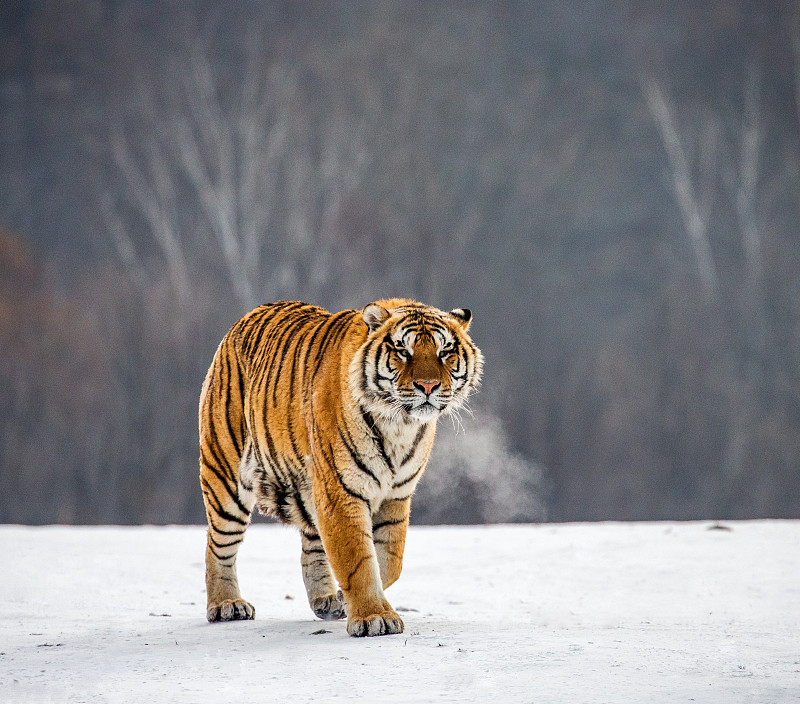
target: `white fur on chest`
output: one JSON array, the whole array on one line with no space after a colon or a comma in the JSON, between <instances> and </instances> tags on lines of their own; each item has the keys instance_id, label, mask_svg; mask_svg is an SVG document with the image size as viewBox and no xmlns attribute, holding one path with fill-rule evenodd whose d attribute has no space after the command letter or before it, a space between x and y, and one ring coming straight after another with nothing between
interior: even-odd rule
<instances>
[{"instance_id":1,"label":"white fur on chest","mask_svg":"<svg viewBox=\"0 0 800 704\"><path fill-rule=\"evenodd\" d=\"M365 500L374 514L387 499L401 499L412 495L427 463L435 432L435 421L426 424L408 423L378 423L340 431L341 443L335 451L335 469L347 491ZM294 467L287 457L267 457L265 448L256 449L252 442L248 442L240 466L241 489L247 494L248 502L256 503L263 512L300 526L310 523L316 526L317 520L313 497L311 459L307 457L306 466Z\"/></svg>"},{"instance_id":2,"label":"white fur on chest","mask_svg":"<svg viewBox=\"0 0 800 704\"><path fill-rule=\"evenodd\" d=\"M411 496L427 462L435 431L435 423L421 424L396 423L376 425L360 434L358 440L358 454L362 467L358 467L358 462L350 463L345 472L348 484L357 488L360 493L368 499L373 511L377 510L384 500Z\"/></svg>"}]
</instances>

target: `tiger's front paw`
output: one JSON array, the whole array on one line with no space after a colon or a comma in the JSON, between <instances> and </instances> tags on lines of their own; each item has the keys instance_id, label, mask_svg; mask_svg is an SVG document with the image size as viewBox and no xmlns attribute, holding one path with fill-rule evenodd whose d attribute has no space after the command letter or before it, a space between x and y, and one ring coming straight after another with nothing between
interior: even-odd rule
<instances>
[{"instance_id":1,"label":"tiger's front paw","mask_svg":"<svg viewBox=\"0 0 800 704\"><path fill-rule=\"evenodd\" d=\"M207 618L209 622L241 620L251 620L255 618L255 609L250 603L240 598L234 599L226 599L219 603L215 604L210 604L207 609Z\"/></svg>"},{"instance_id":2,"label":"tiger's front paw","mask_svg":"<svg viewBox=\"0 0 800 704\"><path fill-rule=\"evenodd\" d=\"M355 637L373 636L395 634L403 633L404 627L404 623L398 614L392 610L388 610L383 612L369 615L365 617L353 617L348 619L347 630L348 634Z\"/></svg>"},{"instance_id":3,"label":"tiger's front paw","mask_svg":"<svg viewBox=\"0 0 800 704\"><path fill-rule=\"evenodd\" d=\"M338 593L315 598L311 602L311 607L317 617L324 620L336 620L344 618L346 614L342 593L340 590Z\"/></svg>"}]
</instances>

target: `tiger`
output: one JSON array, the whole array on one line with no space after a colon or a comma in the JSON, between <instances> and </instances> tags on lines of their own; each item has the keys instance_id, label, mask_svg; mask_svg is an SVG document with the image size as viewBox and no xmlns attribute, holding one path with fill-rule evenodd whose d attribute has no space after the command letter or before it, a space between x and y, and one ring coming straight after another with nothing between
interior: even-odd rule
<instances>
[{"instance_id":1,"label":"tiger","mask_svg":"<svg viewBox=\"0 0 800 704\"><path fill-rule=\"evenodd\" d=\"M206 555L207 618L209 622L255 619L255 607L241 597L235 561L255 505L261 513L298 527L301 537L301 569L309 604L316 617L328 620L347 618L346 632L355 637L402 633L405 623L385 598L385 590L398 579L401 571L412 496L430 457L438 417L462 408L482 376L483 356L468 334L473 313L462 307L446 312L409 299L390 298L333 314L297 300L262 305L241 318L222 339L202 386L199 409L200 479L208 525Z\"/></svg>"}]
</instances>

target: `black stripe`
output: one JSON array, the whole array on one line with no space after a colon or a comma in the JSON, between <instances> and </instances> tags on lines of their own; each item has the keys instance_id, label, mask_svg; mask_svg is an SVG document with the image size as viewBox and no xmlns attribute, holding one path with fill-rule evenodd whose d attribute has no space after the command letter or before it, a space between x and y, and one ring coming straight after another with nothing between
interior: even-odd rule
<instances>
[{"instance_id":1,"label":"black stripe","mask_svg":"<svg viewBox=\"0 0 800 704\"><path fill-rule=\"evenodd\" d=\"M306 380L309 380L308 373L307 371L309 366L309 359L314 348L317 337L325 330L328 319L323 319L315 329L308 342L303 364L304 375Z\"/></svg>"},{"instance_id":2,"label":"black stripe","mask_svg":"<svg viewBox=\"0 0 800 704\"><path fill-rule=\"evenodd\" d=\"M377 344L375 349L375 353L373 361L374 367L373 373L375 376L374 382L376 387L381 388L377 382L377 378L379 378L383 375L380 374L379 367L380 357L383 346L382 344Z\"/></svg>"},{"instance_id":3,"label":"black stripe","mask_svg":"<svg viewBox=\"0 0 800 704\"><path fill-rule=\"evenodd\" d=\"M210 443L206 442L201 445L200 459L203 466L213 473L221 482L227 484L234 479L224 472L224 467L219 466L224 463L217 455ZM211 453L211 457L207 456L207 451Z\"/></svg>"},{"instance_id":4,"label":"black stripe","mask_svg":"<svg viewBox=\"0 0 800 704\"><path fill-rule=\"evenodd\" d=\"M223 530L218 528L211 523L210 527L214 532L223 535L244 535L246 528L241 530Z\"/></svg>"},{"instance_id":5,"label":"black stripe","mask_svg":"<svg viewBox=\"0 0 800 704\"><path fill-rule=\"evenodd\" d=\"M345 491L352 497L362 501L369 507L370 503L368 499L346 485L339 473L336 471L336 475L340 483Z\"/></svg>"},{"instance_id":6,"label":"black stripe","mask_svg":"<svg viewBox=\"0 0 800 704\"><path fill-rule=\"evenodd\" d=\"M413 496L413 491L412 493L402 497L390 498L385 499L384 501L387 502L400 502L408 500Z\"/></svg>"},{"instance_id":7,"label":"black stripe","mask_svg":"<svg viewBox=\"0 0 800 704\"><path fill-rule=\"evenodd\" d=\"M335 316L331 316L324 324L324 331L318 343L313 360L314 364L313 372L309 372L308 364L306 367L306 380L310 381L319 369L326 349L334 332L341 320Z\"/></svg>"},{"instance_id":8,"label":"black stripe","mask_svg":"<svg viewBox=\"0 0 800 704\"><path fill-rule=\"evenodd\" d=\"M224 355L225 366L227 370L226 401L226 409L225 418L229 435L238 456L241 457L242 448L231 423L230 400L232 398L231 387L232 377L232 366L230 358L230 351ZM241 401L243 405L243 398Z\"/></svg>"},{"instance_id":9,"label":"black stripe","mask_svg":"<svg viewBox=\"0 0 800 704\"><path fill-rule=\"evenodd\" d=\"M329 464L343 489L351 496L364 502L369 509L370 503L368 499L346 485L336 465L332 442L329 445L329 450L327 454L321 444L320 447L326 460Z\"/></svg>"},{"instance_id":10,"label":"black stripe","mask_svg":"<svg viewBox=\"0 0 800 704\"><path fill-rule=\"evenodd\" d=\"M296 507L300 514L302 520L308 528L314 528L314 523L312 518L306 507L301 490L297 483L297 478L294 473L290 474L290 478L294 492L294 496Z\"/></svg>"},{"instance_id":11,"label":"black stripe","mask_svg":"<svg viewBox=\"0 0 800 704\"><path fill-rule=\"evenodd\" d=\"M244 413L246 392L245 385L245 379L238 352L234 347L234 354L236 358L236 366L239 389L239 398L241 398L243 422L244 424Z\"/></svg>"},{"instance_id":12,"label":"black stripe","mask_svg":"<svg viewBox=\"0 0 800 704\"><path fill-rule=\"evenodd\" d=\"M296 500L296 506L300 514L302 520L306 527L310 528L314 526L313 520L310 515L305 504L302 494L297 494L295 498Z\"/></svg>"},{"instance_id":13,"label":"black stripe","mask_svg":"<svg viewBox=\"0 0 800 704\"><path fill-rule=\"evenodd\" d=\"M236 473L225 455L225 451L220 442L219 438L213 418L209 418L208 427L207 426L208 436L207 441L204 445L211 453L214 461L225 474L228 479L235 482L236 480ZM227 404L224 410L227 416Z\"/></svg>"},{"instance_id":14,"label":"black stripe","mask_svg":"<svg viewBox=\"0 0 800 704\"><path fill-rule=\"evenodd\" d=\"M208 500L211 508L217 516L224 520L240 524L246 527L249 525L249 513L246 515L248 520L235 516L224 509L223 509L220 501L211 487L205 481L201 479L201 482L206 490L204 493Z\"/></svg>"},{"instance_id":15,"label":"black stripe","mask_svg":"<svg viewBox=\"0 0 800 704\"><path fill-rule=\"evenodd\" d=\"M296 458L301 465L305 465L305 454L299 444L295 428L295 416L300 414L294 414L292 407L295 403L298 396L295 392L297 380L298 361L303 344L308 331L308 326L305 326L299 333L295 344L294 351L292 356L289 380L289 404L290 406L287 418L287 424L291 445Z\"/></svg>"},{"instance_id":16,"label":"black stripe","mask_svg":"<svg viewBox=\"0 0 800 704\"><path fill-rule=\"evenodd\" d=\"M267 330L269 338L261 348L261 335L259 338L259 347L253 350L262 352L265 359L264 377L269 378L268 373L275 361L275 352L278 347L280 340L286 332L287 324L292 318L292 310L303 305L296 302L292 305L279 305L268 322L270 324L264 326Z\"/></svg>"},{"instance_id":17,"label":"black stripe","mask_svg":"<svg viewBox=\"0 0 800 704\"><path fill-rule=\"evenodd\" d=\"M340 342L349 328L349 323L355 311L349 310L344 310L332 317L334 321L330 327L329 332L332 331L332 334L328 334L323 340L320 345L320 349L317 356L313 374L316 375L324 359L326 350L329 346L333 348Z\"/></svg>"},{"instance_id":18,"label":"black stripe","mask_svg":"<svg viewBox=\"0 0 800 704\"><path fill-rule=\"evenodd\" d=\"M381 373L380 366L381 357L385 355L385 364L386 368L392 371L389 364L390 356L390 350L384 345L382 344L377 347L375 358L375 371L376 379L392 382L394 377L389 376L385 376Z\"/></svg>"},{"instance_id":19,"label":"black stripe","mask_svg":"<svg viewBox=\"0 0 800 704\"><path fill-rule=\"evenodd\" d=\"M290 387L293 391L296 385L297 365L302 347L308 334L309 326L307 325L299 332L292 359L292 363L290 373Z\"/></svg>"},{"instance_id":20,"label":"black stripe","mask_svg":"<svg viewBox=\"0 0 800 704\"><path fill-rule=\"evenodd\" d=\"M279 332L272 345L273 349L269 362L264 372L264 376L268 381L267 393L271 393L273 406L277 406L277 399L278 387L280 380L280 373L284 359L289 347L288 343L293 331L294 320L287 321L283 320L284 326Z\"/></svg>"},{"instance_id":21,"label":"black stripe","mask_svg":"<svg viewBox=\"0 0 800 704\"><path fill-rule=\"evenodd\" d=\"M398 525L406 522L408 517L407 516L402 518L385 520L377 523L373 524L373 532L385 527L393 525Z\"/></svg>"},{"instance_id":22,"label":"black stripe","mask_svg":"<svg viewBox=\"0 0 800 704\"><path fill-rule=\"evenodd\" d=\"M242 348L246 353L250 346L252 336L257 330L255 323L256 319L264 315L263 307L253 310L250 315L242 318L228 333L228 337L238 340Z\"/></svg>"},{"instance_id":23,"label":"black stripe","mask_svg":"<svg viewBox=\"0 0 800 704\"><path fill-rule=\"evenodd\" d=\"M248 433L245 408L246 408L246 398L245 377L238 351L234 348L233 353L235 357L236 365L236 371L239 390L239 398L241 405L241 432L242 444L244 445Z\"/></svg>"},{"instance_id":24,"label":"black stripe","mask_svg":"<svg viewBox=\"0 0 800 704\"><path fill-rule=\"evenodd\" d=\"M253 447L252 443L248 443L245 455L240 463L241 468L241 462L245 462L249 465L254 463L253 456ZM240 471L239 481L240 485L249 492L253 492L253 485L251 480L245 478ZM253 470L257 475L258 473L259 469L264 469L257 465Z\"/></svg>"},{"instance_id":25,"label":"black stripe","mask_svg":"<svg viewBox=\"0 0 800 704\"><path fill-rule=\"evenodd\" d=\"M236 559L236 554L228 556L223 556L217 551L213 545L209 545L208 548L217 559L220 562L224 562Z\"/></svg>"},{"instance_id":26,"label":"black stripe","mask_svg":"<svg viewBox=\"0 0 800 704\"><path fill-rule=\"evenodd\" d=\"M310 314L307 310L298 313L290 320L284 319L279 322L286 324L283 330L275 340L273 346L282 350L280 356L273 356L265 373L271 391L273 408L278 406L277 394L281 378L281 372L286 356L294 341L296 349L293 353L293 359L296 355L296 351L299 346L299 341L294 339ZM298 444L294 426L293 413L287 413L287 427L292 448L296 458L300 463L303 459L302 450ZM288 395L291 403L294 382L293 373L289 380ZM275 454L271 434L268 443L270 453ZM268 421L265 417L265 426ZM265 411L268 404L265 403Z\"/></svg>"},{"instance_id":27,"label":"black stripe","mask_svg":"<svg viewBox=\"0 0 800 704\"><path fill-rule=\"evenodd\" d=\"M411 447L407 453L403 458L400 463L400 467L402 467L413 458L419 444L425 433L427 429L427 425L422 424L420 427L415 437Z\"/></svg>"},{"instance_id":28,"label":"black stripe","mask_svg":"<svg viewBox=\"0 0 800 704\"><path fill-rule=\"evenodd\" d=\"M255 455L257 465L261 468L262 472L266 472L265 468L269 465L266 459L262 454L261 447L254 438L253 438L251 447ZM250 419L250 425L253 429L256 427L255 418L255 409L252 408Z\"/></svg>"},{"instance_id":29,"label":"black stripe","mask_svg":"<svg viewBox=\"0 0 800 704\"><path fill-rule=\"evenodd\" d=\"M277 391L283 365L287 353L291 347L292 340L304 326L311 315L311 311L295 311L280 320L278 325L282 326L281 332L272 344L273 354L265 374L272 386L273 405L277 405Z\"/></svg>"},{"instance_id":30,"label":"black stripe","mask_svg":"<svg viewBox=\"0 0 800 704\"><path fill-rule=\"evenodd\" d=\"M362 557L353 569L348 575L345 581L347 586L342 585L345 591L349 591L350 587L350 583L353 577L361 568L364 562L371 559L371 555L367 555Z\"/></svg>"},{"instance_id":31,"label":"black stripe","mask_svg":"<svg viewBox=\"0 0 800 704\"><path fill-rule=\"evenodd\" d=\"M367 410L363 406L359 406L364 421L368 428L385 463L392 473L394 473L394 466L385 449L385 439L381 431L377 425L373 415Z\"/></svg>"},{"instance_id":32,"label":"black stripe","mask_svg":"<svg viewBox=\"0 0 800 704\"><path fill-rule=\"evenodd\" d=\"M367 368L368 361L367 356L367 350L365 349L360 355L361 380L360 387L362 394L366 395L372 393L372 392L368 385Z\"/></svg>"},{"instance_id":33,"label":"black stripe","mask_svg":"<svg viewBox=\"0 0 800 704\"><path fill-rule=\"evenodd\" d=\"M271 471L271 475L268 480L265 478L262 483L266 482L276 485L281 491L285 492L291 482L291 472L286 472L281 464L281 459L278 457L266 456L267 465Z\"/></svg>"},{"instance_id":34,"label":"black stripe","mask_svg":"<svg viewBox=\"0 0 800 704\"><path fill-rule=\"evenodd\" d=\"M431 338L430 333L427 332L427 328L422 324L417 325L409 325L406 329L403 338L404 345L407 345L406 340L413 332L415 341L424 341L426 337Z\"/></svg>"},{"instance_id":35,"label":"black stripe","mask_svg":"<svg viewBox=\"0 0 800 704\"><path fill-rule=\"evenodd\" d=\"M466 356L459 355L457 362L450 373L452 377L457 378L463 378L468 372L468 366L466 363ZM462 366L462 362L465 368L463 373L459 373Z\"/></svg>"},{"instance_id":36,"label":"black stripe","mask_svg":"<svg viewBox=\"0 0 800 704\"><path fill-rule=\"evenodd\" d=\"M269 418L267 417L268 405L266 402L264 405L264 429L263 433L267 446L267 455L265 459L267 463L273 471L274 474L279 475L284 479L286 475L280 464L279 454L276 450L276 446L270 427Z\"/></svg>"},{"instance_id":37,"label":"black stripe","mask_svg":"<svg viewBox=\"0 0 800 704\"><path fill-rule=\"evenodd\" d=\"M424 465L419 467L417 471L404 480L394 484L393 489L401 487L409 483L421 473L424 468Z\"/></svg>"},{"instance_id":38,"label":"black stripe","mask_svg":"<svg viewBox=\"0 0 800 704\"><path fill-rule=\"evenodd\" d=\"M290 466L286 463L281 455L273 456L268 455L265 459L268 467L271 471L271 479L278 483L285 491L292 482L292 471Z\"/></svg>"},{"instance_id":39,"label":"black stripe","mask_svg":"<svg viewBox=\"0 0 800 704\"><path fill-rule=\"evenodd\" d=\"M345 446L359 470L366 474L375 481L380 488L381 484L377 477L364 463L363 459L355 448L351 444L347 437L345 437L345 433L341 426L339 429L339 434Z\"/></svg>"},{"instance_id":40,"label":"black stripe","mask_svg":"<svg viewBox=\"0 0 800 704\"><path fill-rule=\"evenodd\" d=\"M230 498L231 498L238 508L244 515L249 516L251 512L243 505L237 494L233 493L230 487L223 481L221 482ZM212 493L218 504L220 512L222 509L222 502L217 492L212 485L208 482L206 478L201 476L201 485L207 488ZM219 479L218 475L214 475Z\"/></svg>"},{"instance_id":41,"label":"black stripe","mask_svg":"<svg viewBox=\"0 0 800 704\"><path fill-rule=\"evenodd\" d=\"M278 519L286 523L291 523L291 517L289 511L290 507L288 503L287 490L280 484L274 487L274 505L273 509Z\"/></svg>"},{"instance_id":42,"label":"black stripe","mask_svg":"<svg viewBox=\"0 0 800 704\"><path fill-rule=\"evenodd\" d=\"M261 350L261 342L264 335L269 333L271 329L271 320L277 311L271 306L265 306L263 311L253 318L247 321L248 325L246 333L243 342L243 347L248 356L253 357L257 351Z\"/></svg>"},{"instance_id":43,"label":"black stripe","mask_svg":"<svg viewBox=\"0 0 800 704\"><path fill-rule=\"evenodd\" d=\"M324 548L317 548L307 549L303 548L302 552L307 555L312 554L321 554L326 555Z\"/></svg>"},{"instance_id":44,"label":"black stripe","mask_svg":"<svg viewBox=\"0 0 800 704\"><path fill-rule=\"evenodd\" d=\"M222 549L231 547L239 545L243 542L243 536L229 543L220 543L215 540L210 534L209 536L209 541L216 547Z\"/></svg>"},{"instance_id":45,"label":"black stripe","mask_svg":"<svg viewBox=\"0 0 800 704\"><path fill-rule=\"evenodd\" d=\"M227 463L224 459L219 457L211 443L207 442L201 446L201 460L204 466L216 476L219 481L227 485L230 483L235 483L236 479L230 473L225 471L225 466ZM207 456L206 451L211 452L211 459Z\"/></svg>"},{"instance_id":46,"label":"black stripe","mask_svg":"<svg viewBox=\"0 0 800 704\"><path fill-rule=\"evenodd\" d=\"M215 467L209 464L204 457L205 466L219 481L222 484L229 495L237 505L240 510L247 515L251 514L242 503L238 493L238 489L235 491L229 484L225 477L221 476ZM207 483L203 477L202 481Z\"/></svg>"},{"instance_id":47,"label":"black stripe","mask_svg":"<svg viewBox=\"0 0 800 704\"><path fill-rule=\"evenodd\" d=\"M294 456L299 465L305 465L305 459L303 451L303 448L300 447L295 429L295 415L292 411L291 407L292 403L290 398L289 407L286 419L288 432L291 446Z\"/></svg>"}]
</instances>

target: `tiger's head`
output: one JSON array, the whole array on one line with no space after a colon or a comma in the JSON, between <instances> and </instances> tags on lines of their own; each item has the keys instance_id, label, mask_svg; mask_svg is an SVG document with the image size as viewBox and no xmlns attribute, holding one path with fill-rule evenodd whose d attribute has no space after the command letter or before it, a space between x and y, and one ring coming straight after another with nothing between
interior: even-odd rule
<instances>
[{"instance_id":1,"label":"tiger's head","mask_svg":"<svg viewBox=\"0 0 800 704\"><path fill-rule=\"evenodd\" d=\"M471 320L471 311L459 308L446 312L405 299L391 299L370 304L363 309L362 316L367 328L367 339L359 349L350 368L351 387L366 409L390 418L406 421L428 422L443 414L459 409L479 383L483 364L482 354L467 333Z\"/></svg>"}]
</instances>

